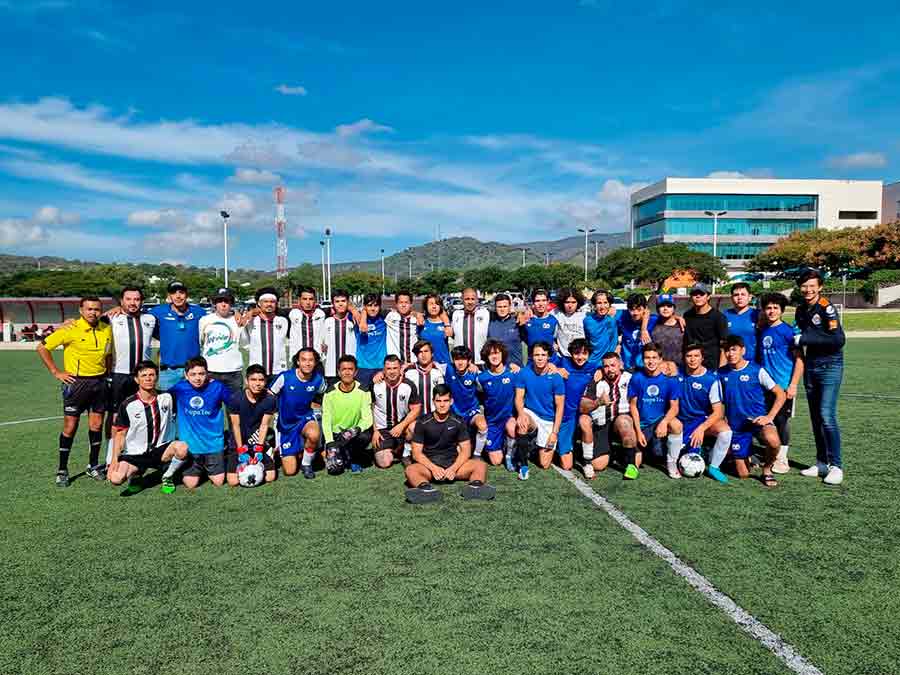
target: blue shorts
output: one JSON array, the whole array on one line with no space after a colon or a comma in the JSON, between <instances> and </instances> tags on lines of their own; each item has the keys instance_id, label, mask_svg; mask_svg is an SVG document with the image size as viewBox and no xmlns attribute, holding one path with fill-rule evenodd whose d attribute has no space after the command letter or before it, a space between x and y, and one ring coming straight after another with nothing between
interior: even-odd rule
<instances>
[{"instance_id":1,"label":"blue shorts","mask_svg":"<svg viewBox=\"0 0 900 675\"><path fill-rule=\"evenodd\" d=\"M305 439L303 438L302 431L309 422L318 420L314 412L310 412L301 418L297 424L293 425L288 429L279 428L280 438L279 452L284 457L296 456L302 452L305 445Z\"/></svg>"},{"instance_id":2,"label":"blue shorts","mask_svg":"<svg viewBox=\"0 0 900 675\"><path fill-rule=\"evenodd\" d=\"M693 420L681 420L683 427L683 443L686 448L691 448L691 436L698 427L706 421L706 417Z\"/></svg>"},{"instance_id":3,"label":"blue shorts","mask_svg":"<svg viewBox=\"0 0 900 675\"><path fill-rule=\"evenodd\" d=\"M487 437L485 445L485 450L492 452L502 451L505 449L506 431L506 423L509 418L502 421L488 421Z\"/></svg>"},{"instance_id":4,"label":"blue shorts","mask_svg":"<svg viewBox=\"0 0 900 675\"><path fill-rule=\"evenodd\" d=\"M371 391L373 378L377 373L381 372L382 368L364 368L360 367L357 371L356 380L359 382L361 389Z\"/></svg>"},{"instance_id":5,"label":"blue shorts","mask_svg":"<svg viewBox=\"0 0 900 675\"><path fill-rule=\"evenodd\" d=\"M480 409L477 407L467 411L461 411L454 406L453 405L452 411L458 416L464 420L467 424L471 426L473 418L481 413Z\"/></svg>"},{"instance_id":6,"label":"blue shorts","mask_svg":"<svg viewBox=\"0 0 900 675\"><path fill-rule=\"evenodd\" d=\"M560 429L558 434L556 450L557 454L561 456L568 454L573 450L574 435L578 419L577 416L567 420L564 418L561 422Z\"/></svg>"},{"instance_id":7,"label":"blue shorts","mask_svg":"<svg viewBox=\"0 0 900 675\"><path fill-rule=\"evenodd\" d=\"M732 440L730 448L730 453L734 459L746 459L752 455L752 445L754 433L743 431L732 431Z\"/></svg>"},{"instance_id":8,"label":"blue shorts","mask_svg":"<svg viewBox=\"0 0 900 675\"><path fill-rule=\"evenodd\" d=\"M655 435L657 426L662 419L661 419L647 426L642 426L641 429L645 436L647 441L647 447L643 450L651 452L654 457L659 458L666 455L666 447L667 437L659 438ZM639 452L642 449L638 448Z\"/></svg>"}]
</instances>

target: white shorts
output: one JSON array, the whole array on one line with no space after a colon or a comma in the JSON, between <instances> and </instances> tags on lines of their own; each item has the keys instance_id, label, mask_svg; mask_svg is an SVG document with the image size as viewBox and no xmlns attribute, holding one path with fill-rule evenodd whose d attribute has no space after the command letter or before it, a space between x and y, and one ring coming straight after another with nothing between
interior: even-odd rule
<instances>
[{"instance_id":1,"label":"white shorts","mask_svg":"<svg viewBox=\"0 0 900 675\"><path fill-rule=\"evenodd\" d=\"M549 437L553 430L553 421L544 420L538 416L532 411L523 407L523 411L530 419L537 431L537 437L536 442L538 447L546 449Z\"/></svg>"}]
</instances>

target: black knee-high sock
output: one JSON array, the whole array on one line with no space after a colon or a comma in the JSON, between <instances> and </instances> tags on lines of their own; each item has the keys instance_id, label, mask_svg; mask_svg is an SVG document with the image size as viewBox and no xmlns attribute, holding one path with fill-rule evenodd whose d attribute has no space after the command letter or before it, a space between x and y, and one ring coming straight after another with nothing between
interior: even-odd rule
<instances>
[{"instance_id":1,"label":"black knee-high sock","mask_svg":"<svg viewBox=\"0 0 900 675\"><path fill-rule=\"evenodd\" d=\"M58 471L67 471L69 456L73 442L73 437L68 437L61 433L59 436L59 460Z\"/></svg>"},{"instance_id":2,"label":"black knee-high sock","mask_svg":"<svg viewBox=\"0 0 900 675\"><path fill-rule=\"evenodd\" d=\"M527 466L532 444L532 435L530 434L521 435L517 434L515 442L516 442L516 455L519 466Z\"/></svg>"},{"instance_id":3,"label":"black knee-high sock","mask_svg":"<svg viewBox=\"0 0 900 675\"><path fill-rule=\"evenodd\" d=\"M635 464L636 454L636 448L632 447L623 447L623 450L626 466L629 464Z\"/></svg>"},{"instance_id":4,"label":"black knee-high sock","mask_svg":"<svg viewBox=\"0 0 900 675\"><path fill-rule=\"evenodd\" d=\"M102 441L102 431L94 431L90 430L88 433L89 443L89 463L92 467L97 465L99 461L99 457Z\"/></svg>"}]
</instances>

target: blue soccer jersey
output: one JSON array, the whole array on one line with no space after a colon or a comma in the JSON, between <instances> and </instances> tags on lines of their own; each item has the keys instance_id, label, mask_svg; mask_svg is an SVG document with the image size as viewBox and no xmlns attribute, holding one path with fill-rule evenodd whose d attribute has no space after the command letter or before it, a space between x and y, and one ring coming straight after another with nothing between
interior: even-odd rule
<instances>
[{"instance_id":1,"label":"blue soccer jersey","mask_svg":"<svg viewBox=\"0 0 900 675\"><path fill-rule=\"evenodd\" d=\"M313 418L313 403L320 402L326 388L324 377L318 372L314 372L309 380L304 380L299 377L295 368L280 373L270 385L269 390L278 397L278 409L277 426L280 431L289 430L304 425Z\"/></svg>"},{"instance_id":2,"label":"blue soccer jersey","mask_svg":"<svg viewBox=\"0 0 900 675\"><path fill-rule=\"evenodd\" d=\"M619 333L622 339L621 348L621 356L624 368L629 370L643 368L643 363L641 333L641 322L635 322L628 312L620 312L616 319ZM652 333L658 321L658 315L653 314L648 317L647 331Z\"/></svg>"},{"instance_id":3,"label":"blue soccer jersey","mask_svg":"<svg viewBox=\"0 0 900 675\"><path fill-rule=\"evenodd\" d=\"M189 304L184 314L177 313L171 304L166 303L151 307L148 313L156 318L156 325L154 329L154 336L158 338L160 344L159 351L161 365L177 368L182 367L187 360L200 355L199 328L200 319L207 314L205 309L199 305Z\"/></svg>"},{"instance_id":4,"label":"blue soccer jersey","mask_svg":"<svg viewBox=\"0 0 900 675\"><path fill-rule=\"evenodd\" d=\"M435 322L427 318L423 325L419 330L419 338L427 341L432 345L433 362L444 365L448 364L451 360L447 337L444 331L445 325L442 321Z\"/></svg>"},{"instance_id":5,"label":"blue soccer jersey","mask_svg":"<svg viewBox=\"0 0 900 675\"><path fill-rule=\"evenodd\" d=\"M729 334L740 336L744 341L746 349L745 356L747 360L752 362L757 361L757 333L756 328L759 317L759 313L757 309L749 308L742 313L738 313L734 308L729 308L724 313L727 323Z\"/></svg>"},{"instance_id":6,"label":"blue soccer jersey","mask_svg":"<svg viewBox=\"0 0 900 675\"><path fill-rule=\"evenodd\" d=\"M476 379L483 403L485 416L488 423L491 424L504 422L514 415L514 401L517 376L506 366L498 375L489 370L485 370L478 374Z\"/></svg>"},{"instance_id":7,"label":"blue soccer jersey","mask_svg":"<svg viewBox=\"0 0 900 675\"><path fill-rule=\"evenodd\" d=\"M600 365L587 362L580 368L576 365L572 358L555 356L553 360L554 365L567 371L568 376L565 380L565 400L563 416L563 420L570 420L577 416L581 401L592 380Z\"/></svg>"},{"instance_id":8,"label":"blue soccer jersey","mask_svg":"<svg viewBox=\"0 0 900 675\"><path fill-rule=\"evenodd\" d=\"M618 325L614 316L608 314L602 317L593 312L584 317L583 324L585 336L592 348L589 363L598 366L602 366L602 358L604 354L616 350L618 342Z\"/></svg>"},{"instance_id":9,"label":"blue soccer jersey","mask_svg":"<svg viewBox=\"0 0 900 675\"><path fill-rule=\"evenodd\" d=\"M479 404L477 393L477 374L467 371L457 372L452 363L447 367L444 377L445 383L450 388L453 400L452 405L453 412L468 420L473 416L472 412L478 410Z\"/></svg>"},{"instance_id":10,"label":"blue soccer jersey","mask_svg":"<svg viewBox=\"0 0 900 675\"><path fill-rule=\"evenodd\" d=\"M777 325L764 327L759 336L758 353L760 363L766 371L778 385L785 389L789 386L795 365L794 348L794 341L795 329L783 322Z\"/></svg>"},{"instance_id":11,"label":"blue soccer jersey","mask_svg":"<svg viewBox=\"0 0 900 675\"><path fill-rule=\"evenodd\" d=\"M384 360L387 353L387 326L385 320L380 316L373 318L367 316L367 328L365 332L361 331L358 325L355 325L357 344L356 356L359 368L374 369L381 369L384 365Z\"/></svg>"},{"instance_id":12,"label":"blue soccer jersey","mask_svg":"<svg viewBox=\"0 0 900 675\"><path fill-rule=\"evenodd\" d=\"M555 397L559 395L565 395L565 385L561 376L556 373L549 373L537 374L534 370L531 363L519 371L516 388L524 391L524 407L530 410L540 418L546 421L553 421L555 417Z\"/></svg>"},{"instance_id":13,"label":"blue soccer jersey","mask_svg":"<svg viewBox=\"0 0 900 675\"><path fill-rule=\"evenodd\" d=\"M717 403L721 403L721 386L716 373L707 370L701 375L689 375L682 373L679 378L681 382L681 394L679 398L679 411L678 418L687 426L691 426L695 422L703 422L712 412L712 406Z\"/></svg>"},{"instance_id":14,"label":"blue soccer jersey","mask_svg":"<svg viewBox=\"0 0 900 675\"><path fill-rule=\"evenodd\" d=\"M650 377L642 370L634 373L629 383L628 390L629 400L636 397L641 429L654 425L666 415L671 401L680 399L680 383L677 378L669 377L661 373Z\"/></svg>"},{"instance_id":15,"label":"blue soccer jersey","mask_svg":"<svg viewBox=\"0 0 900 675\"><path fill-rule=\"evenodd\" d=\"M545 317L539 317L533 316L521 326L521 330L522 339L530 350L531 346L538 342L545 342L549 344L552 352L554 347L555 338L559 324L557 318L551 314L547 314Z\"/></svg>"},{"instance_id":16,"label":"blue soccer jersey","mask_svg":"<svg viewBox=\"0 0 900 675\"><path fill-rule=\"evenodd\" d=\"M718 373L722 388L722 397L725 407L727 421L734 431L742 431L752 427L752 420L767 413L764 391L773 389L777 385L764 368L757 364L748 362L744 368L737 370L728 365L721 368Z\"/></svg>"},{"instance_id":17,"label":"blue soccer jersey","mask_svg":"<svg viewBox=\"0 0 900 675\"><path fill-rule=\"evenodd\" d=\"M188 380L181 380L168 391L175 397L177 404L177 415L178 437L187 444L190 453L200 455L222 452L224 448L224 407L231 395L230 390L219 381L210 380L202 388L195 388Z\"/></svg>"}]
</instances>

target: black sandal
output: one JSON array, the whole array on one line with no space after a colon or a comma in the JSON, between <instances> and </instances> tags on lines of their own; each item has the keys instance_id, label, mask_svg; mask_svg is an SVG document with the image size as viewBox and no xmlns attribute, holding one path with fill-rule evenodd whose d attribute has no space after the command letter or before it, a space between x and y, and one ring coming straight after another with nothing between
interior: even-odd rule
<instances>
[{"instance_id":1,"label":"black sandal","mask_svg":"<svg viewBox=\"0 0 900 675\"><path fill-rule=\"evenodd\" d=\"M774 488L778 486L778 482L773 474L763 474L761 478L762 483L764 487L769 488Z\"/></svg>"}]
</instances>

